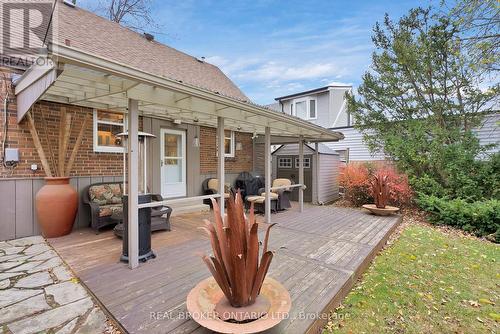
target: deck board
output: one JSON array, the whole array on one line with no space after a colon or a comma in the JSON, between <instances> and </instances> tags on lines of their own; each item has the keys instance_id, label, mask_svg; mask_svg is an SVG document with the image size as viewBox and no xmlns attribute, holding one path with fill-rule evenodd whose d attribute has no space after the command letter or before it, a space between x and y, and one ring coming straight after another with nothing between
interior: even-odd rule
<instances>
[{"instance_id":1,"label":"deck board","mask_svg":"<svg viewBox=\"0 0 500 334\"><path fill-rule=\"evenodd\" d=\"M187 317L185 300L188 293L198 282L211 275L197 254L210 252L209 240L197 229L205 218L211 218L211 213L197 213L172 217L172 232L153 233L152 245L157 257L133 270L118 261L121 253L121 240L115 238L110 230L97 235L89 229L77 230L65 237L48 240L98 300L128 333L209 333ZM401 217L376 217L359 210L326 206L321 207L307 205L303 213L299 213L295 208L273 215L272 220L278 224L272 228L269 249L275 250L275 256L268 274L281 282L289 290L292 300L290 317L268 332L273 333L297 333L312 332L324 324L324 319L315 318L337 305L353 283L399 222Z\"/></svg>"}]
</instances>

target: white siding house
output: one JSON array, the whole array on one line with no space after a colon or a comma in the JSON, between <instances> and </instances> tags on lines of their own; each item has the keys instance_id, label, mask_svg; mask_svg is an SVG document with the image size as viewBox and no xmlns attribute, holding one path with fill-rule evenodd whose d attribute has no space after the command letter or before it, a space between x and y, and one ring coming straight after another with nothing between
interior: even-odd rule
<instances>
[{"instance_id":1,"label":"white siding house","mask_svg":"<svg viewBox=\"0 0 500 334\"><path fill-rule=\"evenodd\" d=\"M352 121L347 109L345 94L352 91L352 87L348 85L329 85L324 87L276 98L276 103L268 106L272 109L297 116L319 125L329 128L333 131L343 132L345 138L337 142L324 143L329 149L334 150L340 154L341 161L381 161L389 159L383 152L370 152L367 146L364 142L362 133L353 127ZM498 152L500 148L500 112L488 114L485 118L482 125L474 130L478 137L482 145L492 144L496 144L497 146L488 150L488 154Z\"/></svg>"}]
</instances>

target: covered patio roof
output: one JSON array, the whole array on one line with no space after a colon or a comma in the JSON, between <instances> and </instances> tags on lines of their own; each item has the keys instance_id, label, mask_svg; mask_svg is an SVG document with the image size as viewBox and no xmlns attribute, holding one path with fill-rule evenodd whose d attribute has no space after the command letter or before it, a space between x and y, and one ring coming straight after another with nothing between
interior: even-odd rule
<instances>
[{"instance_id":1,"label":"covered patio roof","mask_svg":"<svg viewBox=\"0 0 500 334\"><path fill-rule=\"evenodd\" d=\"M129 99L137 100L140 115L153 117L212 127L217 127L217 116L225 119L224 128L232 130L264 135L266 126L270 128L272 138L277 142L282 142L282 138L297 139L300 135L308 142L333 141L343 139L343 135L313 124L304 120L251 103L233 98L179 81L156 75L122 64L63 45L49 44L49 56L54 63L50 66L33 65L16 83L16 96L24 96L18 104L18 123L22 120L25 114L38 99L93 108L126 112Z\"/></svg>"},{"instance_id":2,"label":"covered patio roof","mask_svg":"<svg viewBox=\"0 0 500 334\"><path fill-rule=\"evenodd\" d=\"M159 202L138 204L139 171L138 164L138 129L140 115L170 120L176 123L189 123L217 128L217 145L218 149L217 176L219 183L219 194L224 194L225 161L224 154L224 133L225 129L251 133L256 137L264 134L265 148L265 208L266 222L271 224L271 144L278 144L295 140L299 145L299 183L293 186L299 187L299 211L303 212L303 191L304 187L303 150L304 142L336 141L344 138L342 134L313 124L302 119L269 109L258 105L190 84L155 74L71 47L54 43L48 45L48 57L36 63L19 78L15 79L18 121L21 122L25 115L38 100L43 100L79 106L127 113L129 139L127 144L128 222L128 242L129 265L132 269L138 267L139 249L138 211L142 208L158 205ZM224 200L219 198L220 211L224 213ZM214 198L220 195L210 195Z\"/></svg>"}]
</instances>

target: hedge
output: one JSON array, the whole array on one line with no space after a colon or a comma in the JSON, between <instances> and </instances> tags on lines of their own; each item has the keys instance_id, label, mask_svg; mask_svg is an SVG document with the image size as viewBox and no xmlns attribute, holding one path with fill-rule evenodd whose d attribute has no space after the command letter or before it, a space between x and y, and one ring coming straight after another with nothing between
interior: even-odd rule
<instances>
[{"instance_id":1,"label":"hedge","mask_svg":"<svg viewBox=\"0 0 500 334\"><path fill-rule=\"evenodd\" d=\"M453 226L482 237L487 236L494 241L500 243L500 200L492 199L482 201L468 202L462 199L452 199L442 198L420 194L418 202L421 208L430 213L430 221L435 224Z\"/></svg>"}]
</instances>

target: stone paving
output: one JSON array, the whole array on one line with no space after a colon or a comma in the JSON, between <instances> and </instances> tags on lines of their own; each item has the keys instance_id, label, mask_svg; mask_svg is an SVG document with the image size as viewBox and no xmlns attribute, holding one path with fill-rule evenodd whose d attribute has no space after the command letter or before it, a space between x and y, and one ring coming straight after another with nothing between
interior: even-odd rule
<instances>
[{"instance_id":1,"label":"stone paving","mask_svg":"<svg viewBox=\"0 0 500 334\"><path fill-rule=\"evenodd\" d=\"M0 325L4 333L14 334L45 333L68 334L100 333L107 332L107 319L105 315L94 302L86 290L73 275L58 255L41 236L37 236L0 242Z\"/></svg>"}]
</instances>

